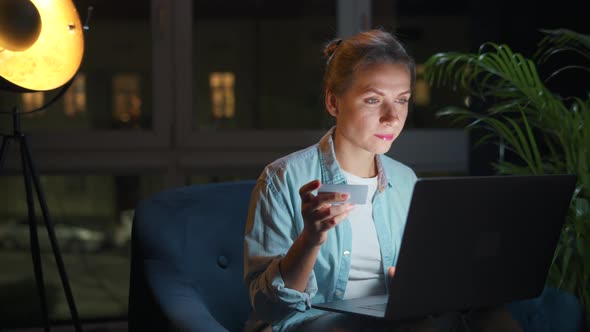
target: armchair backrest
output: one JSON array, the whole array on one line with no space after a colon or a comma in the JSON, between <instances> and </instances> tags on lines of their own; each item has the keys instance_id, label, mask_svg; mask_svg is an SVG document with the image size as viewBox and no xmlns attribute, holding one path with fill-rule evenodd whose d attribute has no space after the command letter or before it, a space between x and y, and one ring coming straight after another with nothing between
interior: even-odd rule
<instances>
[{"instance_id":1,"label":"armchair backrest","mask_svg":"<svg viewBox=\"0 0 590 332\"><path fill-rule=\"evenodd\" d=\"M132 232L131 267L129 302L129 331L202 330L213 331L226 329L232 331L240 331L250 310L246 286L243 281L243 236L250 197L255 181L241 181L188 186L161 192L139 203L135 213Z\"/></svg>"}]
</instances>

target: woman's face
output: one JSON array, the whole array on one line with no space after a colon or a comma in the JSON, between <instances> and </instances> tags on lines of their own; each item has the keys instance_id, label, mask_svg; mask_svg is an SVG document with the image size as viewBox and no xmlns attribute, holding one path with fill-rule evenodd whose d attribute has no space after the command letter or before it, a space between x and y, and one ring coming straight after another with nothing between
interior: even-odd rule
<instances>
[{"instance_id":1,"label":"woman's face","mask_svg":"<svg viewBox=\"0 0 590 332\"><path fill-rule=\"evenodd\" d=\"M367 152L371 157L376 154L382 154L387 152L404 127L408 112L408 103L411 92L411 83L409 71L405 64L382 63L371 65L356 72L350 86L340 97L326 91L326 106L329 113L336 118L336 126L335 139L338 150L353 153L360 153Z\"/></svg>"}]
</instances>

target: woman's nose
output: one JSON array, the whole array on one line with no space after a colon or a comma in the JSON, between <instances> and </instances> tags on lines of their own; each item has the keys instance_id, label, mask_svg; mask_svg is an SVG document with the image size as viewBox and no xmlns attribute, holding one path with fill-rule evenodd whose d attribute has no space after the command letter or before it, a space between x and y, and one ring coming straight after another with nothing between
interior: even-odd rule
<instances>
[{"instance_id":1,"label":"woman's nose","mask_svg":"<svg viewBox=\"0 0 590 332\"><path fill-rule=\"evenodd\" d=\"M386 124L390 124L395 122L399 120L398 114L395 105L385 105L382 111L381 118L381 122Z\"/></svg>"}]
</instances>

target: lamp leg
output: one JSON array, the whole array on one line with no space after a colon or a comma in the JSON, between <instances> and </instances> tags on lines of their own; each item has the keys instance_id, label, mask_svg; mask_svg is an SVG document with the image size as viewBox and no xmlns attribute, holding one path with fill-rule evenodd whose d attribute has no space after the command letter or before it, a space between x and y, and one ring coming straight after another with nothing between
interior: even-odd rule
<instances>
[{"instance_id":1,"label":"lamp leg","mask_svg":"<svg viewBox=\"0 0 590 332\"><path fill-rule=\"evenodd\" d=\"M0 171L3 167L4 159L6 155L10 141L11 137L6 136L2 136L2 144L0 148Z\"/></svg>"},{"instance_id":2,"label":"lamp leg","mask_svg":"<svg viewBox=\"0 0 590 332\"><path fill-rule=\"evenodd\" d=\"M71 316L75 327L76 332L82 332L82 329L72 293L63 262L58 243L55 233L53 223L51 222L47 206L39 178L34 165L30 150L28 146L28 141L25 135L21 135L21 144L28 169L36 191L51 245L58 270L69 307Z\"/></svg>"},{"instance_id":3,"label":"lamp leg","mask_svg":"<svg viewBox=\"0 0 590 332\"><path fill-rule=\"evenodd\" d=\"M30 167L29 168L25 149L21 142L20 150L21 154L22 169L26 192L26 198L28 213L28 217L30 241L30 246L33 263L34 274L40 301L41 311L44 328L46 332L50 331L47 303L42 267L37 229L37 223L35 211L35 205L33 200L33 196Z\"/></svg>"}]
</instances>

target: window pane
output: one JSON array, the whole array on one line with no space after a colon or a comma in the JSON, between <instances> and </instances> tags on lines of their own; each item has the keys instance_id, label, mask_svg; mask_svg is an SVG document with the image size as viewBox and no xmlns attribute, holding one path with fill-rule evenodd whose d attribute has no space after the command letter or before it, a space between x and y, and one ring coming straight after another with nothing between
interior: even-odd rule
<instances>
[{"instance_id":1,"label":"window pane","mask_svg":"<svg viewBox=\"0 0 590 332\"><path fill-rule=\"evenodd\" d=\"M332 0L291 2L288 9L281 8L285 5L266 1L244 1L229 8L222 2L200 0L193 2L193 129L198 130L223 129L279 129L322 128L331 123L324 109L321 96L323 59L321 53L322 45L336 36L336 2Z\"/></svg>"},{"instance_id":2,"label":"window pane","mask_svg":"<svg viewBox=\"0 0 590 332\"><path fill-rule=\"evenodd\" d=\"M134 208L139 200L163 189L162 178L155 175L137 176L78 175L74 176L43 176L41 180L47 204L78 311L81 319L90 319L125 316L127 312L128 285L130 264L129 259L129 245ZM0 265L6 267L0 277L0 301L11 305L0 306L4 327L13 326L17 328L19 324L40 325L40 310L30 251L28 218L23 178L19 176L5 176L0 178L0 234ZM70 319L70 314L40 210L37 203L36 213L48 305L51 319L60 320Z\"/></svg>"},{"instance_id":3,"label":"window pane","mask_svg":"<svg viewBox=\"0 0 590 332\"><path fill-rule=\"evenodd\" d=\"M82 0L74 2L82 23L86 22L89 4L95 6L88 23L89 29L84 31L84 53L82 63L73 83L65 94L44 112L23 116L23 127L27 129L54 130L109 130L113 129L130 130L152 130L152 94L151 90L152 70L150 12L150 1L133 0L113 2ZM44 105L57 95L61 88L45 92L23 93L0 92L0 109L7 110L15 106L24 111L29 111Z\"/></svg>"}]
</instances>

